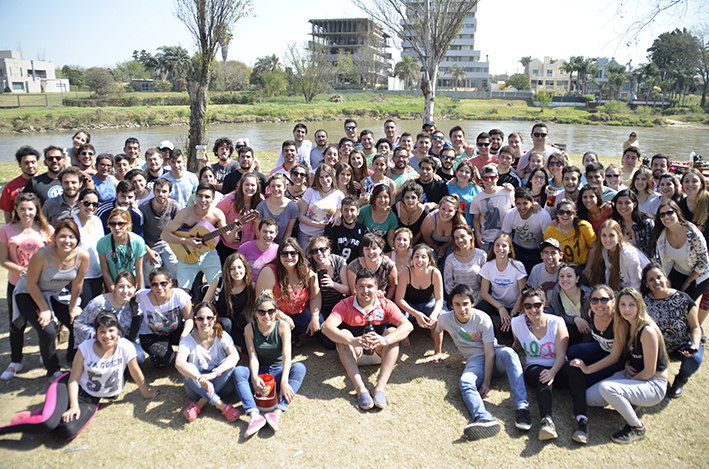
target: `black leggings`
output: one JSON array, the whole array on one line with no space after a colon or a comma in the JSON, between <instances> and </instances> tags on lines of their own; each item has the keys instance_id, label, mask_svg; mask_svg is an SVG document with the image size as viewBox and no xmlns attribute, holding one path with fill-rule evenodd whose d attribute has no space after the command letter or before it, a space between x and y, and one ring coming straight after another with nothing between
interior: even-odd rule
<instances>
[{"instance_id":1,"label":"black leggings","mask_svg":"<svg viewBox=\"0 0 709 469\"><path fill-rule=\"evenodd\" d=\"M50 321L48 325L43 329L39 324L38 319L38 307L30 294L22 293L16 295L17 305L25 319L29 322L36 331L39 338L40 351L44 365L50 375L60 369L59 363L56 351L56 327L54 321ZM58 320L69 329L70 333L67 351L67 361L72 362L75 353L74 344L74 333L70 318L68 305L59 302L52 297L50 300L50 306Z\"/></svg>"},{"instance_id":2,"label":"black leggings","mask_svg":"<svg viewBox=\"0 0 709 469\"><path fill-rule=\"evenodd\" d=\"M541 372L552 368L539 365L531 365L526 368L524 372L524 377L527 385L536 390L537 399L541 418L552 416L552 387L566 388L571 390L574 412L575 415L586 415L586 383L584 374L579 368L571 367L567 361L555 377L552 384L542 383L539 379Z\"/></svg>"},{"instance_id":3,"label":"black leggings","mask_svg":"<svg viewBox=\"0 0 709 469\"><path fill-rule=\"evenodd\" d=\"M11 359L12 362L18 363L22 362L23 356L24 333L26 326L26 321L22 315L18 318L17 323L13 322L13 293L16 286L8 283L7 290L7 299L9 315L9 333L10 337Z\"/></svg>"},{"instance_id":4,"label":"black leggings","mask_svg":"<svg viewBox=\"0 0 709 469\"><path fill-rule=\"evenodd\" d=\"M156 368L160 368L168 366L174 358L175 354L172 347L174 345L178 345L184 324L180 323L179 327L174 331L166 335L151 334L147 335L140 335L140 344L144 351L148 353L153 364Z\"/></svg>"},{"instance_id":5,"label":"black leggings","mask_svg":"<svg viewBox=\"0 0 709 469\"><path fill-rule=\"evenodd\" d=\"M78 399L80 414L78 418L68 422L62 422L62 414L69 409L68 384L70 374L67 372L51 384L43 407L12 424L0 427L0 435L17 432L32 433L46 433L54 431L59 437L70 440L77 436L86 426L96 413L100 399L86 394L80 386Z\"/></svg>"},{"instance_id":6,"label":"black leggings","mask_svg":"<svg viewBox=\"0 0 709 469\"><path fill-rule=\"evenodd\" d=\"M482 300L476 304L475 308L483 311L490 316L500 316L499 310L485 300ZM495 325L495 334L498 340L503 340L508 341L513 339L513 335L511 326L505 333ZM508 313L510 313L512 309L508 309Z\"/></svg>"},{"instance_id":7,"label":"black leggings","mask_svg":"<svg viewBox=\"0 0 709 469\"><path fill-rule=\"evenodd\" d=\"M85 308L92 299L99 296L103 293L103 280L102 276L97 278L91 278L93 279L86 278L84 279L81 297L81 307Z\"/></svg>"},{"instance_id":8,"label":"black leggings","mask_svg":"<svg viewBox=\"0 0 709 469\"><path fill-rule=\"evenodd\" d=\"M708 279L698 284L694 280L685 291L692 299L695 303L709 287L709 279ZM673 268L668 277L671 287L681 291L682 286L689 276L679 272Z\"/></svg>"}]
</instances>

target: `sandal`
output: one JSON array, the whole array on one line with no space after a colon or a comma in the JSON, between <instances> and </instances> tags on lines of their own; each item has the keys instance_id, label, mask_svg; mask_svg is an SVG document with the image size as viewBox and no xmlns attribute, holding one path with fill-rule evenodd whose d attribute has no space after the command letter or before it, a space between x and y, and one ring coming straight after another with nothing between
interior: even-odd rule
<instances>
[{"instance_id":1,"label":"sandal","mask_svg":"<svg viewBox=\"0 0 709 469\"><path fill-rule=\"evenodd\" d=\"M195 421L200 413L201 413L201 409L197 404L196 402L192 402L183 412L183 414L188 421L191 422Z\"/></svg>"},{"instance_id":2,"label":"sandal","mask_svg":"<svg viewBox=\"0 0 709 469\"><path fill-rule=\"evenodd\" d=\"M231 404L228 404L222 411L222 415L224 415L229 422L233 422L237 420L238 419L240 415L240 411Z\"/></svg>"}]
</instances>

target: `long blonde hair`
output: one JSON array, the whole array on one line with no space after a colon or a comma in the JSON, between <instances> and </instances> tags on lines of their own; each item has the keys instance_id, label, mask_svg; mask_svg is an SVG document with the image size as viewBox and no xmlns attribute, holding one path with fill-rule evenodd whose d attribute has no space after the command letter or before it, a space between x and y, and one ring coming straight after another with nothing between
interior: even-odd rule
<instances>
[{"instance_id":1,"label":"long blonde hair","mask_svg":"<svg viewBox=\"0 0 709 469\"><path fill-rule=\"evenodd\" d=\"M666 362L668 359L664 339L661 331L654 321L647 313L646 307L640 292L631 287L627 287L620 291L616 298L613 327L614 329L614 340L619 342L619 345L622 347L624 359L628 359L629 355L629 347L635 340L639 331L646 325L651 326L658 335L660 355ZM624 296L630 296L634 300L637 310L637 314L632 324L628 323L620 313L620 299Z\"/></svg>"},{"instance_id":2,"label":"long blonde hair","mask_svg":"<svg viewBox=\"0 0 709 469\"><path fill-rule=\"evenodd\" d=\"M707 221L709 206L709 191L707 191L706 183L706 179L702 173L695 168L690 168L682 175L681 183L683 184L685 178L688 174L692 174L696 175L700 182L700 188L697 199L692 221L696 225L700 225L704 226Z\"/></svg>"}]
</instances>

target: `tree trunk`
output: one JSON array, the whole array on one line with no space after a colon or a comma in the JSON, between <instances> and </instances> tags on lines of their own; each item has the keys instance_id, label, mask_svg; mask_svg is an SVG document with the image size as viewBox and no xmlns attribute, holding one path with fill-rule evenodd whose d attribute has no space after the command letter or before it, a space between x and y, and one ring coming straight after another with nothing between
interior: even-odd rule
<instances>
[{"instance_id":1,"label":"tree trunk","mask_svg":"<svg viewBox=\"0 0 709 469\"><path fill-rule=\"evenodd\" d=\"M424 96L425 102L423 121L424 122L433 120L434 112L434 103L436 90L436 86L435 82L437 74L437 68L436 66L433 74L433 82L428 72L425 72L422 77L421 84L421 89Z\"/></svg>"},{"instance_id":2,"label":"tree trunk","mask_svg":"<svg viewBox=\"0 0 709 469\"><path fill-rule=\"evenodd\" d=\"M208 94L209 78L208 68L206 73L201 74L200 80L190 79L188 82L188 92L190 100L190 126L188 136L188 143L189 147L186 151L187 157L187 170L195 173L199 171L199 163L197 159L196 145L206 145L206 111Z\"/></svg>"}]
</instances>

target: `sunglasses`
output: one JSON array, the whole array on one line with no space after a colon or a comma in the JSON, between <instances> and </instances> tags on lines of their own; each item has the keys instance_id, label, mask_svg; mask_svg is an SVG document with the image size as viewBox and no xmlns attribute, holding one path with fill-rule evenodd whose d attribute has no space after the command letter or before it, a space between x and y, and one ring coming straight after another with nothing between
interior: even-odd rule
<instances>
[{"instance_id":1,"label":"sunglasses","mask_svg":"<svg viewBox=\"0 0 709 469\"><path fill-rule=\"evenodd\" d=\"M564 165L562 162L554 161L556 162L549 162L548 165L550 167L560 167Z\"/></svg>"},{"instance_id":2,"label":"sunglasses","mask_svg":"<svg viewBox=\"0 0 709 469\"><path fill-rule=\"evenodd\" d=\"M419 198L415 195L405 195L404 198L406 200L416 200Z\"/></svg>"},{"instance_id":3,"label":"sunglasses","mask_svg":"<svg viewBox=\"0 0 709 469\"><path fill-rule=\"evenodd\" d=\"M562 216L566 215L571 216L575 215L576 212L572 210L557 210L557 214Z\"/></svg>"},{"instance_id":4,"label":"sunglasses","mask_svg":"<svg viewBox=\"0 0 709 469\"><path fill-rule=\"evenodd\" d=\"M488 143L482 143L478 142L477 145L477 146L482 147L489 147L490 145L489 141Z\"/></svg>"},{"instance_id":5,"label":"sunglasses","mask_svg":"<svg viewBox=\"0 0 709 469\"><path fill-rule=\"evenodd\" d=\"M456 157L454 156L444 156L440 158L445 161L452 161L456 159Z\"/></svg>"},{"instance_id":6,"label":"sunglasses","mask_svg":"<svg viewBox=\"0 0 709 469\"><path fill-rule=\"evenodd\" d=\"M196 321L201 322L211 322L215 320L217 318L214 316L196 316L195 319Z\"/></svg>"},{"instance_id":7,"label":"sunglasses","mask_svg":"<svg viewBox=\"0 0 709 469\"><path fill-rule=\"evenodd\" d=\"M545 138L549 135L546 133L542 133L537 132L533 133L533 135L535 138Z\"/></svg>"},{"instance_id":8,"label":"sunglasses","mask_svg":"<svg viewBox=\"0 0 709 469\"><path fill-rule=\"evenodd\" d=\"M84 156L87 155L92 156L95 154L92 152L83 151L85 152L81 152L80 155Z\"/></svg>"},{"instance_id":9,"label":"sunglasses","mask_svg":"<svg viewBox=\"0 0 709 469\"><path fill-rule=\"evenodd\" d=\"M539 309L543 306L543 303L541 302L536 302L534 303L523 303L524 310Z\"/></svg>"},{"instance_id":10,"label":"sunglasses","mask_svg":"<svg viewBox=\"0 0 709 469\"><path fill-rule=\"evenodd\" d=\"M127 222L110 222L108 223L109 227L125 227L127 224Z\"/></svg>"},{"instance_id":11,"label":"sunglasses","mask_svg":"<svg viewBox=\"0 0 709 469\"><path fill-rule=\"evenodd\" d=\"M496 179L498 177L496 176L484 176L483 175L482 180L487 181L491 181Z\"/></svg>"},{"instance_id":12,"label":"sunglasses","mask_svg":"<svg viewBox=\"0 0 709 469\"><path fill-rule=\"evenodd\" d=\"M347 126L346 125L345 130L356 130L357 128L357 126Z\"/></svg>"},{"instance_id":13,"label":"sunglasses","mask_svg":"<svg viewBox=\"0 0 709 469\"><path fill-rule=\"evenodd\" d=\"M665 218L674 215L676 212L676 210L672 209L667 211L658 213L659 218Z\"/></svg>"},{"instance_id":14,"label":"sunglasses","mask_svg":"<svg viewBox=\"0 0 709 469\"><path fill-rule=\"evenodd\" d=\"M324 253L327 252L328 248L324 247L319 247L321 248L313 248L310 252L311 255L315 255L320 253Z\"/></svg>"},{"instance_id":15,"label":"sunglasses","mask_svg":"<svg viewBox=\"0 0 709 469\"><path fill-rule=\"evenodd\" d=\"M612 175L607 174L606 177L606 179L617 179L621 176L620 175L616 174L610 174Z\"/></svg>"},{"instance_id":16,"label":"sunglasses","mask_svg":"<svg viewBox=\"0 0 709 469\"><path fill-rule=\"evenodd\" d=\"M169 284L169 282L167 281L164 281L160 282L154 282L150 284L151 288L158 288L156 287L166 288Z\"/></svg>"},{"instance_id":17,"label":"sunglasses","mask_svg":"<svg viewBox=\"0 0 709 469\"><path fill-rule=\"evenodd\" d=\"M92 207L96 208L101 204L98 202L82 201L82 204L86 207Z\"/></svg>"},{"instance_id":18,"label":"sunglasses","mask_svg":"<svg viewBox=\"0 0 709 469\"><path fill-rule=\"evenodd\" d=\"M290 174L294 177L300 177L298 178L306 177L307 173L303 172L293 172Z\"/></svg>"},{"instance_id":19,"label":"sunglasses","mask_svg":"<svg viewBox=\"0 0 709 469\"><path fill-rule=\"evenodd\" d=\"M547 178L542 175L536 175L532 178L535 180L543 180L541 181L547 180L545 179Z\"/></svg>"},{"instance_id":20,"label":"sunglasses","mask_svg":"<svg viewBox=\"0 0 709 469\"><path fill-rule=\"evenodd\" d=\"M47 156L45 159L45 160L50 161L60 161L64 159L64 156Z\"/></svg>"},{"instance_id":21,"label":"sunglasses","mask_svg":"<svg viewBox=\"0 0 709 469\"><path fill-rule=\"evenodd\" d=\"M285 258L297 258L298 256L298 252L296 251L283 251L280 253L280 257Z\"/></svg>"},{"instance_id":22,"label":"sunglasses","mask_svg":"<svg viewBox=\"0 0 709 469\"><path fill-rule=\"evenodd\" d=\"M435 140L444 140L444 137L440 136L433 136L432 139Z\"/></svg>"},{"instance_id":23,"label":"sunglasses","mask_svg":"<svg viewBox=\"0 0 709 469\"><path fill-rule=\"evenodd\" d=\"M258 309L256 310L259 316L274 315L275 315L276 311L277 311L276 308L272 308L270 309Z\"/></svg>"},{"instance_id":24,"label":"sunglasses","mask_svg":"<svg viewBox=\"0 0 709 469\"><path fill-rule=\"evenodd\" d=\"M600 298L592 298L591 297L590 302L592 305L596 305L600 303L604 305L608 304L612 299L607 297L602 297Z\"/></svg>"}]
</instances>

